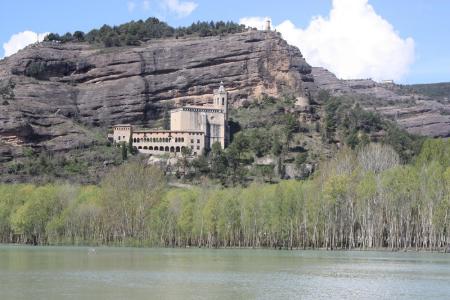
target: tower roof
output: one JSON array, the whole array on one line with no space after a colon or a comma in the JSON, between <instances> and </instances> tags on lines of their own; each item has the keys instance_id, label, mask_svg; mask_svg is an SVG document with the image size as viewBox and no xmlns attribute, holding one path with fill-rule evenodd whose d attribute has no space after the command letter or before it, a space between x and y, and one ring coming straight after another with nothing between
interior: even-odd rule
<instances>
[{"instance_id":1,"label":"tower roof","mask_svg":"<svg viewBox=\"0 0 450 300\"><path fill-rule=\"evenodd\" d=\"M225 91L224 84L223 86L223 81L221 81L220 86L218 91L221 93L224 93Z\"/></svg>"}]
</instances>

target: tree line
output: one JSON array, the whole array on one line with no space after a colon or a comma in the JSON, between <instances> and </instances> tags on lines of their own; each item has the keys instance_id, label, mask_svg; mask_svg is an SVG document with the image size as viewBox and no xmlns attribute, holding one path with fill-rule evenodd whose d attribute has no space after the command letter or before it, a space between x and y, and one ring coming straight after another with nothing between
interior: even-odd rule
<instances>
[{"instance_id":1,"label":"tree line","mask_svg":"<svg viewBox=\"0 0 450 300\"><path fill-rule=\"evenodd\" d=\"M203 22L199 21L191 24L190 26L175 28L156 18L151 17L146 20L133 21L116 26L103 25L101 28L92 30L87 33L81 31L69 32L63 35L55 33L51 33L45 38L47 41L70 42L87 42L107 47L131 45L139 45L141 41L146 41L154 39L167 38L177 38L187 36L198 36L202 37L219 35L242 32L245 30L245 26L230 21L226 22L220 21Z\"/></svg>"},{"instance_id":2,"label":"tree line","mask_svg":"<svg viewBox=\"0 0 450 300\"><path fill-rule=\"evenodd\" d=\"M118 167L105 177L98 186L81 186L52 184L40 186L25 184L0 186L0 239L3 243L118 245L178 247L250 247L352 249L358 248L419 249L432 250L447 249L450 236L450 141L427 140L414 163L403 165L396 151L390 145L370 144L358 150L342 149L335 158L322 164L313 179L301 181L283 181L277 184L255 183L245 186L223 188L206 181L201 185L190 188L177 188L169 187L163 174L159 169L134 161Z\"/></svg>"}]
</instances>

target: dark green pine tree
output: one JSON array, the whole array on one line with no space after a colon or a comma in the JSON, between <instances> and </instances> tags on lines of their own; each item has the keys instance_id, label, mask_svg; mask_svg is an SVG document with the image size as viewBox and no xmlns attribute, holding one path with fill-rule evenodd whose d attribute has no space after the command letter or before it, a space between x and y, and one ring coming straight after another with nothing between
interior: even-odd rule
<instances>
[{"instance_id":1,"label":"dark green pine tree","mask_svg":"<svg viewBox=\"0 0 450 300\"><path fill-rule=\"evenodd\" d=\"M128 148L128 152L132 155L134 154L133 141L131 133L129 139L127 146Z\"/></svg>"},{"instance_id":2,"label":"dark green pine tree","mask_svg":"<svg viewBox=\"0 0 450 300\"><path fill-rule=\"evenodd\" d=\"M128 154L128 150L125 142L124 141L121 145L122 160L124 161L127 160Z\"/></svg>"}]
</instances>

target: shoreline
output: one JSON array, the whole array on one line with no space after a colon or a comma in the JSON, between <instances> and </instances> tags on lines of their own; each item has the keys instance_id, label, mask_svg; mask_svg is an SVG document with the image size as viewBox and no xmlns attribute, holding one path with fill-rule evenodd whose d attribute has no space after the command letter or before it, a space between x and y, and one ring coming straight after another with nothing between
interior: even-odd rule
<instances>
[{"instance_id":1,"label":"shoreline","mask_svg":"<svg viewBox=\"0 0 450 300\"><path fill-rule=\"evenodd\" d=\"M270 250L290 252L308 251L317 252L376 252L397 253L401 252L406 253L435 253L450 254L450 247L447 249L429 250L431 249L417 249L413 248L401 249L375 248L368 248L364 249L360 248L346 249L337 249L315 248L295 248L289 249L285 248L261 247L199 247L195 246L179 247L148 246L113 245L109 245L69 244L59 244L37 245L14 243L0 243L0 247L4 247L11 246L16 247L39 248L53 247L58 248L70 247L77 248L88 248L92 249L101 248L119 248L142 249L176 249L185 250L189 249L224 250Z\"/></svg>"}]
</instances>

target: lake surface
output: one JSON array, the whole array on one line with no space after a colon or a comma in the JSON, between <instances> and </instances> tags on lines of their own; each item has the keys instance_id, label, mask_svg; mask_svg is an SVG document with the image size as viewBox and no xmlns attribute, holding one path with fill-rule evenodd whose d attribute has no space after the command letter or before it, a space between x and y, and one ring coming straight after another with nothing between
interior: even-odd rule
<instances>
[{"instance_id":1,"label":"lake surface","mask_svg":"<svg viewBox=\"0 0 450 300\"><path fill-rule=\"evenodd\" d=\"M450 255L438 253L368 252L353 251L345 252L310 251L247 250L173 249L144 249L99 247L94 249L79 247L48 247L0 246L0 299L337 299L450 299Z\"/></svg>"}]
</instances>

